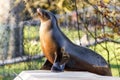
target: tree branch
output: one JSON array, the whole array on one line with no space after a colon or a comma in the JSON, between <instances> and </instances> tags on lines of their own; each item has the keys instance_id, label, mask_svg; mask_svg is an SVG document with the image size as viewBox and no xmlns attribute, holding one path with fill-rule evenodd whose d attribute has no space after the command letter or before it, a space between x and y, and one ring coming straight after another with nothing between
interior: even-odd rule
<instances>
[{"instance_id":1,"label":"tree branch","mask_svg":"<svg viewBox=\"0 0 120 80\"><path fill-rule=\"evenodd\" d=\"M87 0L84 1L89 4L98 12L102 15L104 15L103 12L100 11L96 5L94 5ZM108 18L110 16L106 17L108 16L104 16L106 20L108 20L112 25L116 27L117 25Z\"/></svg>"},{"instance_id":2,"label":"tree branch","mask_svg":"<svg viewBox=\"0 0 120 80\"><path fill-rule=\"evenodd\" d=\"M8 65L9 64L13 64L17 63L30 61L40 59L44 57L44 55L42 54L38 55L32 56L24 56L15 58L8 60L0 60L0 66Z\"/></svg>"},{"instance_id":3,"label":"tree branch","mask_svg":"<svg viewBox=\"0 0 120 80\"><path fill-rule=\"evenodd\" d=\"M91 42L88 44L87 44L83 46L88 47L92 46L106 42L112 42L118 44L120 44L120 42L118 41L113 40L111 39L106 38L102 39L97 39L97 43L96 41Z\"/></svg>"}]
</instances>

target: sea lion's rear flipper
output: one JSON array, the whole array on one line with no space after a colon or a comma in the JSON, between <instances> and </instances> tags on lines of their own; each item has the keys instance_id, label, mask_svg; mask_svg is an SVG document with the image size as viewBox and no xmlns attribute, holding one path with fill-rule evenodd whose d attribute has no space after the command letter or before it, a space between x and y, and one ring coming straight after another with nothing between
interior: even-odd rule
<instances>
[{"instance_id":1,"label":"sea lion's rear flipper","mask_svg":"<svg viewBox=\"0 0 120 80\"><path fill-rule=\"evenodd\" d=\"M53 64L51 63L47 60L46 60L42 67L39 69L44 70L50 70Z\"/></svg>"}]
</instances>

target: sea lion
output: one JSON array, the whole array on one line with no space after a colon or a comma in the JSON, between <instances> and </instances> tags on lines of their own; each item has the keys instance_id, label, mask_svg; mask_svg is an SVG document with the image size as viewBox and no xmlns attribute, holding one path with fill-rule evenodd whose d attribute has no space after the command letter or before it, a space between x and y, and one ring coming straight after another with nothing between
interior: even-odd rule
<instances>
[{"instance_id":1,"label":"sea lion","mask_svg":"<svg viewBox=\"0 0 120 80\"><path fill-rule=\"evenodd\" d=\"M69 40L63 33L59 28L57 21L57 20L54 14L48 11L38 8L37 11L38 16L41 22L40 29L40 40L42 49L44 54L47 59L46 61L41 69L43 69L50 70L56 72L60 72L65 70L74 71L86 71L94 73L101 75L111 76L112 75L109 67L107 62L106 62L104 58L95 52L91 50L81 46L76 45Z\"/></svg>"}]
</instances>

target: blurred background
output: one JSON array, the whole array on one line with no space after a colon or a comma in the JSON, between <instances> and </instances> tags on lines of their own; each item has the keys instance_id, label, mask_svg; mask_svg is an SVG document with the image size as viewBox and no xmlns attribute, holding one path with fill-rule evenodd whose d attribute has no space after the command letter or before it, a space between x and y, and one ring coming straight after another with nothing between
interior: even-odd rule
<instances>
[{"instance_id":1,"label":"blurred background","mask_svg":"<svg viewBox=\"0 0 120 80\"><path fill-rule=\"evenodd\" d=\"M104 57L109 64L110 67L113 75L114 76L120 77L120 15L120 0L0 0L0 80L13 80L21 71L28 70L39 70L45 60L44 56L41 50L40 42L39 37L39 30L40 22L36 14L36 9L39 8L45 9L55 14L58 20L58 23L63 33L75 44L89 48L97 52Z\"/></svg>"}]
</instances>

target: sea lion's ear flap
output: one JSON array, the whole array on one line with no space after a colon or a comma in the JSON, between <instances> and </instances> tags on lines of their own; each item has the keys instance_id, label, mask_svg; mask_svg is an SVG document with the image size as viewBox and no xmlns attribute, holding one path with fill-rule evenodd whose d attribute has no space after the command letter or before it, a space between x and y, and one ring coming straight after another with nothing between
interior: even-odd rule
<instances>
[{"instance_id":1,"label":"sea lion's ear flap","mask_svg":"<svg viewBox=\"0 0 120 80\"><path fill-rule=\"evenodd\" d=\"M47 12L44 12L44 14L47 18L48 15Z\"/></svg>"},{"instance_id":2,"label":"sea lion's ear flap","mask_svg":"<svg viewBox=\"0 0 120 80\"><path fill-rule=\"evenodd\" d=\"M63 54L65 50L63 49L65 48L61 48L61 51Z\"/></svg>"},{"instance_id":3,"label":"sea lion's ear flap","mask_svg":"<svg viewBox=\"0 0 120 80\"><path fill-rule=\"evenodd\" d=\"M66 53L64 48L63 48L61 48L62 58L61 62L59 63L61 64L65 64L69 61L70 57L70 56L67 52Z\"/></svg>"}]
</instances>

